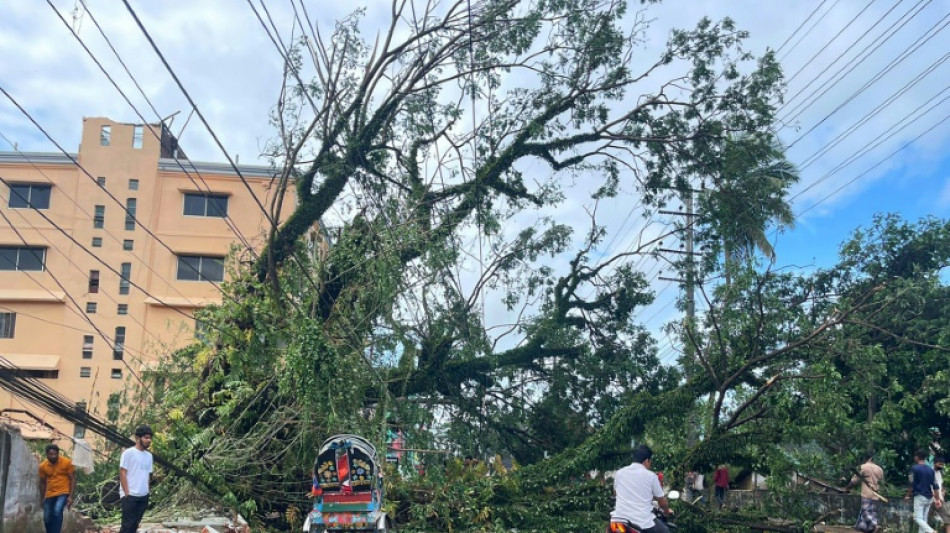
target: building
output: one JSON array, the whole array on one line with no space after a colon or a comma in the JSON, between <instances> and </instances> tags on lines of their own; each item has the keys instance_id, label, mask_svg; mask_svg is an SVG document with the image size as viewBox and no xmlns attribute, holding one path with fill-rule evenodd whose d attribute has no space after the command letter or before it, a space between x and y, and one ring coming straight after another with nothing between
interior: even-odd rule
<instances>
[{"instance_id":1,"label":"building","mask_svg":"<svg viewBox=\"0 0 950 533\"><path fill-rule=\"evenodd\" d=\"M165 125L122 124L103 118L85 118L78 154L0 152L0 311L0 355L19 369L18 374L36 378L78 405L105 418L109 396L138 382L159 357L192 341L197 331L193 311L222 299L218 283L226 277L224 259L235 245L262 250L270 223L257 201L267 208L276 193L274 173L266 167L239 165L240 176L230 164L190 162ZM85 431L0 388L0 417L57 429L68 436L83 437ZM287 219L295 204L293 187L289 187L279 220Z\"/></svg>"}]
</instances>

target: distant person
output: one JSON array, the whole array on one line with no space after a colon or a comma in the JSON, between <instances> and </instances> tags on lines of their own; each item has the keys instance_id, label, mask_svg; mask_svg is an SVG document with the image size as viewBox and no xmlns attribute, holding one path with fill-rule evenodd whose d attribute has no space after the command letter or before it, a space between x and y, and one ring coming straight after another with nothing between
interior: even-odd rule
<instances>
[{"instance_id":1,"label":"distant person","mask_svg":"<svg viewBox=\"0 0 950 533\"><path fill-rule=\"evenodd\" d=\"M849 489L859 484L861 488L861 508L854 528L860 531L868 533L877 531L880 527L880 522L878 516L881 497L880 492L880 484L884 476L882 468L874 462L874 452L867 452L864 456L864 463L860 466L859 473L852 477L846 488Z\"/></svg>"},{"instance_id":2,"label":"distant person","mask_svg":"<svg viewBox=\"0 0 950 533\"><path fill-rule=\"evenodd\" d=\"M715 494L720 509L725 506L726 493L729 487L729 472L727 466L723 464L717 468L714 474Z\"/></svg>"},{"instance_id":3,"label":"distant person","mask_svg":"<svg viewBox=\"0 0 950 533\"><path fill-rule=\"evenodd\" d=\"M151 428L145 424L135 428L134 435L135 446L127 449L121 455L119 472L121 508L121 527L119 533L136 533L137 529L148 506L149 498L149 479L153 469L153 456L148 450L151 444L153 433Z\"/></svg>"},{"instance_id":4,"label":"distant person","mask_svg":"<svg viewBox=\"0 0 950 533\"><path fill-rule=\"evenodd\" d=\"M928 454L927 450L922 449L915 452L914 457L915 464L911 467L911 482L905 500L913 499L914 521L918 525L920 533L934 533L935 531L927 522L929 510L932 502L938 510L942 505L939 493L934 469L926 464Z\"/></svg>"},{"instance_id":5,"label":"distant person","mask_svg":"<svg viewBox=\"0 0 950 533\"><path fill-rule=\"evenodd\" d=\"M76 481L75 468L70 459L60 455L60 448L55 444L48 444L45 450L46 458L39 466L39 475L41 492L44 496L43 505L44 524L46 533L61 533L64 515L64 510L72 505Z\"/></svg>"},{"instance_id":6,"label":"distant person","mask_svg":"<svg viewBox=\"0 0 950 533\"><path fill-rule=\"evenodd\" d=\"M942 504L937 508L935 513L942 522L946 533L950 533L950 505L946 505L946 494L943 482L943 473L945 465L945 459L941 456L937 456L934 460L935 479L938 486L937 493Z\"/></svg>"},{"instance_id":7,"label":"distant person","mask_svg":"<svg viewBox=\"0 0 950 533\"><path fill-rule=\"evenodd\" d=\"M641 445L634 449L632 455L633 463L615 472L614 489L616 500L614 509L611 513L611 521L607 532L623 533L633 528L642 533L670 533L665 523L655 518L653 511L655 501L666 516L673 514L657 475L651 471L653 451L647 446Z\"/></svg>"}]
</instances>

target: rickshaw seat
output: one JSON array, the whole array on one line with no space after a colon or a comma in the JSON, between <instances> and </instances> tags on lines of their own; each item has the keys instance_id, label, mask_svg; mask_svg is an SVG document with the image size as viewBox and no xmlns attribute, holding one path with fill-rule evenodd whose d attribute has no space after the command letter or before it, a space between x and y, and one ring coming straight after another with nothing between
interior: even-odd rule
<instances>
[{"instance_id":1,"label":"rickshaw seat","mask_svg":"<svg viewBox=\"0 0 950 533\"><path fill-rule=\"evenodd\" d=\"M372 502L373 496L371 492L354 492L349 494L337 493L323 493L323 503L338 503L342 504L361 503L368 503Z\"/></svg>"}]
</instances>

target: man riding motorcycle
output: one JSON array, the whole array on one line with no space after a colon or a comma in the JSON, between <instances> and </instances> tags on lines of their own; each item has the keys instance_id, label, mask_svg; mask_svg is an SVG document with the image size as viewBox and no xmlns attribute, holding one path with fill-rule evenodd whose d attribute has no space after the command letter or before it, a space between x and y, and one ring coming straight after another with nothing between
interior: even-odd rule
<instances>
[{"instance_id":1,"label":"man riding motorcycle","mask_svg":"<svg viewBox=\"0 0 950 533\"><path fill-rule=\"evenodd\" d=\"M664 521L657 519L654 514L654 499L665 517L673 514L657 475L651 471L653 451L647 446L642 444L633 450L631 464L617 471L614 478L614 489L616 497L615 507L611 514L611 521L607 531L614 533L669 533L669 529Z\"/></svg>"}]
</instances>

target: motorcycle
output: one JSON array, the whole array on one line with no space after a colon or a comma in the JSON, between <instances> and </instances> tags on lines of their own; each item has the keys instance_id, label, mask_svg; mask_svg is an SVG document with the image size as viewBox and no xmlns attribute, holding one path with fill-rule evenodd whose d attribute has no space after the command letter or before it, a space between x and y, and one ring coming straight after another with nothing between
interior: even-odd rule
<instances>
[{"instance_id":1,"label":"motorcycle","mask_svg":"<svg viewBox=\"0 0 950 533\"><path fill-rule=\"evenodd\" d=\"M607 533L641 533L643 528L625 521L621 522L617 521L611 521L607 528ZM668 516L663 513L662 509L654 502L653 509L655 520L662 522L672 531L677 529L677 525L670 521ZM666 496L668 500L676 500L680 498L679 491L670 491Z\"/></svg>"}]
</instances>

